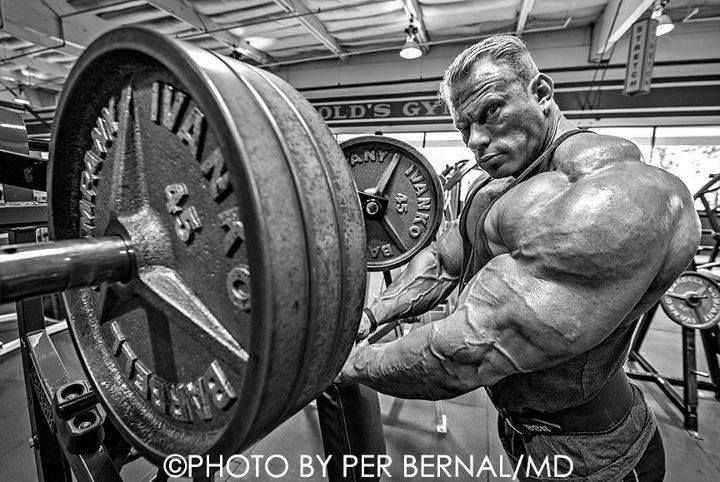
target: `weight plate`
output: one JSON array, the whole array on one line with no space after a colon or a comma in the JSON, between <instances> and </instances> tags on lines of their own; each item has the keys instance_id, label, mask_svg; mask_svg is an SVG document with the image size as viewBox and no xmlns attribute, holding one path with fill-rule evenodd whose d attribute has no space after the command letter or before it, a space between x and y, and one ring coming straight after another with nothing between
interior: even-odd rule
<instances>
[{"instance_id":1,"label":"weight plate","mask_svg":"<svg viewBox=\"0 0 720 482\"><path fill-rule=\"evenodd\" d=\"M691 271L687 271L680 275L661 298L660 302L665 312L671 320L685 327L695 329L707 329L717 325L720 320L720 287L714 279L702 273Z\"/></svg>"},{"instance_id":2,"label":"weight plate","mask_svg":"<svg viewBox=\"0 0 720 482\"><path fill-rule=\"evenodd\" d=\"M443 197L440 181L434 169L424 156L411 146L396 139L380 136L365 136L344 141L341 146L358 189L367 235L367 268L371 271L382 271L396 268L406 263L416 254L430 243L438 231L442 219Z\"/></svg>"},{"instance_id":3,"label":"weight plate","mask_svg":"<svg viewBox=\"0 0 720 482\"><path fill-rule=\"evenodd\" d=\"M103 35L86 50L74 67L61 97L52 136L48 197L51 214L51 234L54 239L119 235L131 240L137 260L136 277L128 283L73 290L64 293L73 340L84 367L112 421L132 445L157 464L170 453L224 455L241 452L302 407L330 383L345 362L357 330L365 292L364 227L354 185L341 151L315 110L287 84L270 73L140 28L125 27Z\"/></svg>"}]
</instances>

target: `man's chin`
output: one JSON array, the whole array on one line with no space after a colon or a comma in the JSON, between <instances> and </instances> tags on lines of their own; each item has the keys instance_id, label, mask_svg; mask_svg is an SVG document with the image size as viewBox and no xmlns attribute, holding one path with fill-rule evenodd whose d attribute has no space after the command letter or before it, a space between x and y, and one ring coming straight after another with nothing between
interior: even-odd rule
<instances>
[{"instance_id":1,"label":"man's chin","mask_svg":"<svg viewBox=\"0 0 720 482\"><path fill-rule=\"evenodd\" d=\"M513 169L508 169L506 165L486 165L484 166L480 166L482 170L488 173L491 177L497 179L511 176L515 173L511 170Z\"/></svg>"},{"instance_id":2,"label":"man's chin","mask_svg":"<svg viewBox=\"0 0 720 482\"><path fill-rule=\"evenodd\" d=\"M516 177L523 173L526 166L521 162L514 161L506 158L501 160L494 158L489 161L490 162L479 164L479 167L486 172L492 177L496 179L508 177Z\"/></svg>"}]
</instances>

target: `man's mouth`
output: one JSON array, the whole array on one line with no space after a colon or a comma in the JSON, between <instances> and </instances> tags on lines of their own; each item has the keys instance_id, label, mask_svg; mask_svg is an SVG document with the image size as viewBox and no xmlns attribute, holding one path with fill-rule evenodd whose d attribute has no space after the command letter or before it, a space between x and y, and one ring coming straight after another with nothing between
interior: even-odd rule
<instances>
[{"instance_id":1,"label":"man's mouth","mask_svg":"<svg viewBox=\"0 0 720 482\"><path fill-rule=\"evenodd\" d=\"M493 158L499 155L499 153L493 153L491 154L487 154L478 159L478 164L481 165L486 163Z\"/></svg>"}]
</instances>

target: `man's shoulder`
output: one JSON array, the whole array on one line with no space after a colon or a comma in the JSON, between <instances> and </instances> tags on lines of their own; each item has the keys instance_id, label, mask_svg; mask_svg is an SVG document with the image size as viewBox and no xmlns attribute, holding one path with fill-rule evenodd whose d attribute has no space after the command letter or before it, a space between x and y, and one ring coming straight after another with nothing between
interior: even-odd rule
<instances>
[{"instance_id":1,"label":"man's shoulder","mask_svg":"<svg viewBox=\"0 0 720 482\"><path fill-rule=\"evenodd\" d=\"M615 211L621 213L616 222L637 224L653 223L667 211L676 211L680 204L692 203L692 199L685 185L675 176L659 168L647 165L634 159L606 158L602 165L575 169L570 172L560 170L543 173L535 176L511 190L503 207L507 210L532 216L550 216L557 222L565 219L573 222L577 217L603 220L614 216Z\"/></svg>"},{"instance_id":2,"label":"man's shoulder","mask_svg":"<svg viewBox=\"0 0 720 482\"><path fill-rule=\"evenodd\" d=\"M575 154L579 156L601 156L604 164L571 171L559 170L539 174L515 187L499 201L497 216L493 216L498 234L510 251L543 253L548 256L560 256L578 266L596 265L620 266L632 259L641 259L648 250L662 250L671 236L680 217L693 215L692 198L687 189L680 180L663 170L646 165L631 156L632 146L612 141L610 146L602 144L580 148Z\"/></svg>"},{"instance_id":3,"label":"man's shoulder","mask_svg":"<svg viewBox=\"0 0 720 482\"><path fill-rule=\"evenodd\" d=\"M537 196L546 197L549 193L560 202L586 197L593 198L608 190L615 192L621 199L625 196L640 201L647 197L654 201L659 196L665 197L673 193L683 196L687 195L687 187L674 175L662 169L644 163L641 152L635 144L623 138L593 134L573 136L558 148L553 159L553 170L533 177L519 186L517 190L520 198L528 196L528 202L534 202ZM557 194L566 195L558 198Z\"/></svg>"},{"instance_id":4,"label":"man's shoulder","mask_svg":"<svg viewBox=\"0 0 720 482\"><path fill-rule=\"evenodd\" d=\"M636 163L638 167L644 165L642 153L636 145L627 139L613 136L600 135L589 132L588 133L571 137L557 148L552 163L556 170L566 174L572 179L578 178L598 170L603 170L608 166L617 163Z\"/></svg>"}]
</instances>

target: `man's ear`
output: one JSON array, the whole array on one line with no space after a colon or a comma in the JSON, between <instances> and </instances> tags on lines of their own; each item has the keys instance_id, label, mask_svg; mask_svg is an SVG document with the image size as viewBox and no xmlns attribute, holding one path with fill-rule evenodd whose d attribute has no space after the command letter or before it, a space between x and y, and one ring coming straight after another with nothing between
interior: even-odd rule
<instances>
[{"instance_id":1,"label":"man's ear","mask_svg":"<svg viewBox=\"0 0 720 482\"><path fill-rule=\"evenodd\" d=\"M546 113L548 112L554 95L554 82L549 76L543 73L538 73L533 79L530 84L530 94L539 104Z\"/></svg>"}]
</instances>

